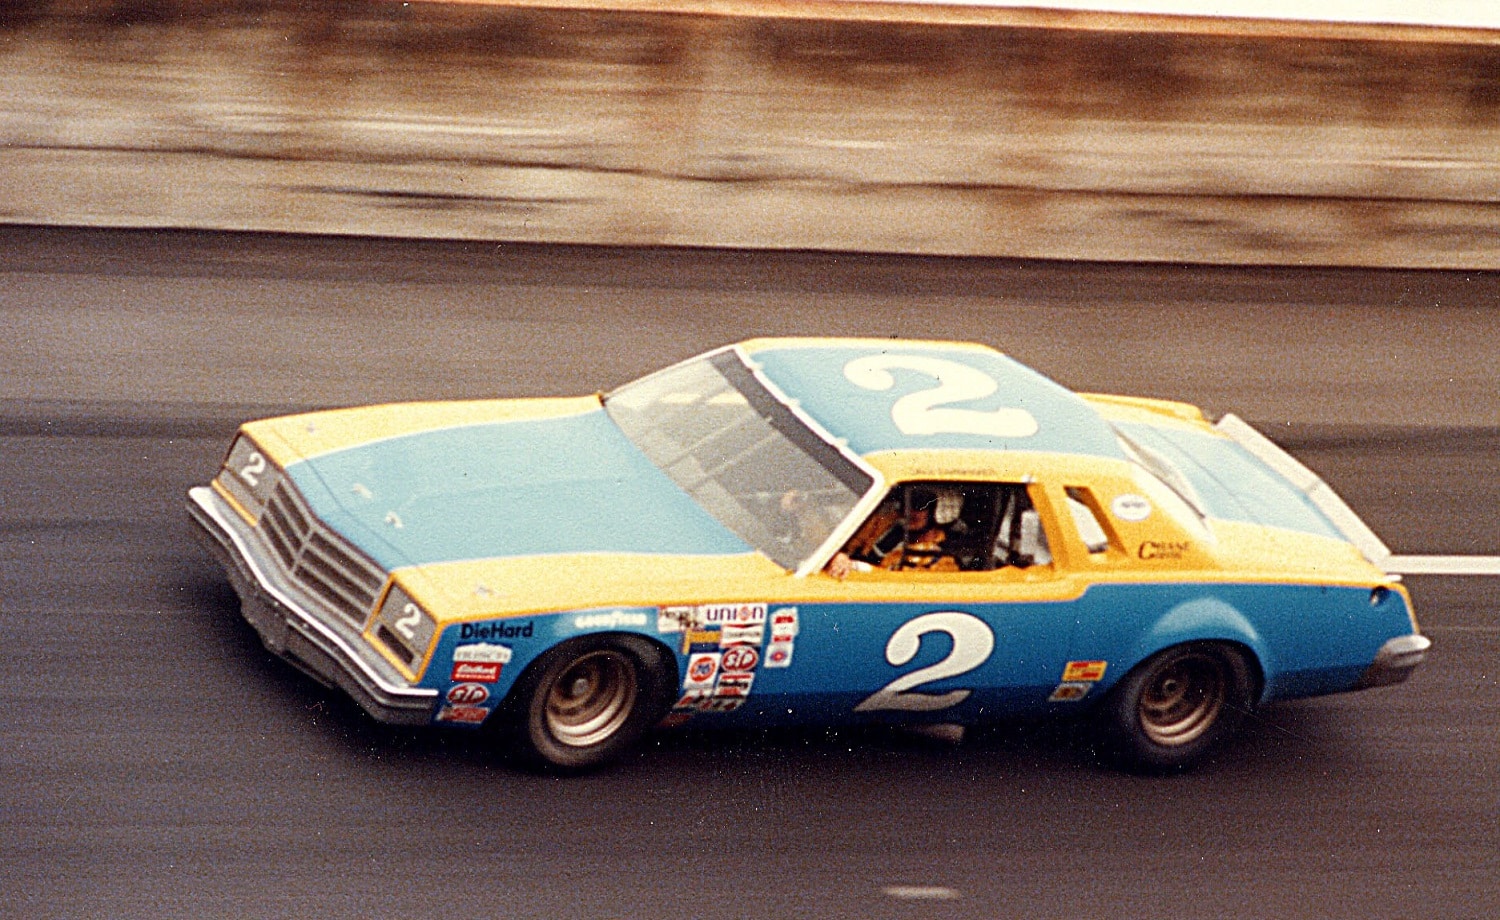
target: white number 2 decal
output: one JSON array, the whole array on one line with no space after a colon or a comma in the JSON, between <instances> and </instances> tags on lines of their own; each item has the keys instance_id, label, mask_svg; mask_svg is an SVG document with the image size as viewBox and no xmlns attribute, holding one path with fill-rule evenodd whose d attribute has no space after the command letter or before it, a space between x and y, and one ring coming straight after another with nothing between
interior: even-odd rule
<instances>
[{"instance_id":1,"label":"white number 2 decal","mask_svg":"<svg viewBox=\"0 0 1500 920\"><path fill-rule=\"evenodd\" d=\"M885 651L886 660L893 666L899 667L911 661L919 649L922 636L934 632L948 633L954 645L948 655L939 662L903 675L871 695L855 707L855 711L892 710L924 712L944 709L959 704L971 694L971 690L961 689L939 694L918 692L913 689L923 684L967 673L984 664L994 649L994 636L989 626L973 615L955 611L944 611L922 615L902 625L889 638Z\"/></svg>"},{"instance_id":2,"label":"white number 2 decal","mask_svg":"<svg viewBox=\"0 0 1500 920\"><path fill-rule=\"evenodd\" d=\"M395 627L407 639L415 639L415 628L420 621L422 615L420 609L413 603L409 602L404 605L402 612L406 615L395 621Z\"/></svg>"},{"instance_id":3,"label":"white number 2 decal","mask_svg":"<svg viewBox=\"0 0 1500 920\"><path fill-rule=\"evenodd\" d=\"M991 411L947 407L952 403L984 398L995 392L999 386L994 379L976 368L950 360L918 355L889 354L857 358L844 366L844 377L857 386L872 391L887 391L896 383L890 369L912 370L932 377L938 381L938 386L908 394L896 401L891 409L892 420L900 431L908 435L969 434L1004 438L1020 438L1035 435L1039 425L1028 410L1017 408L1001 408Z\"/></svg>"},{"instance_id":4,"label":"white number 2 decal","mask_svg":"<svg viewBox=\"0 0 1500 920\"><path fill-rule=\"evenodd\" d=\"M251 452L248 456L247 461L238 472L240 476L249 486L254 487L259 485L259 476L265 472L267 465L267 459L258 452Z\"/></svg>"}]
</instances>

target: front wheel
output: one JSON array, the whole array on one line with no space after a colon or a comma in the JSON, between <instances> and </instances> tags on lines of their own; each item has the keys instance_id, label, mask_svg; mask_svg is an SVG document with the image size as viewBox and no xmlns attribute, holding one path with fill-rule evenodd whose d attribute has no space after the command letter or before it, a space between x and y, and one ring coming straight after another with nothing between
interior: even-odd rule
<instances>
[{"instance_id":1,"label":"front wheel","mask_svg":"<svg viewBox=\"0 0 1500 920\"><path fill-rule=\"evenodd\" d=\"M663 715L672 683L663 653L652 642L632 635L588 636L564 644L548 652L528 672L515 694L514 740L521 754L536 765L578 772L603 765L639 740Z\"/></svg>"},{"instance_id":2,"label":"front wheel","mask_svg":"<svg viewBox=\"0 0 1500 920\"><path fill-rule=\"evenodd\" d=\"M1135 668L1114 688L1101 710L1102 727L1110 753L1125 767L1148 771L1182 770L1197 762L1234 731L1253 705L1253 682L1251 668L1243 651L1222 643L1190 643L1161 651Z\"/></svg>"}]
</instances>

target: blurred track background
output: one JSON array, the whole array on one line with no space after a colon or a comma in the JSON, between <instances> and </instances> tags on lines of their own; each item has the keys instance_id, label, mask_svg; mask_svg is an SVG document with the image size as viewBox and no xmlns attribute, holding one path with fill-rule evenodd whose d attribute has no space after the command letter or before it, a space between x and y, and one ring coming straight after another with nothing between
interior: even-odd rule
<instances>
[{"instance_id":1,"label":"blurred track background","mask_svg":"<svg viewBox=\"0 0 1500 920\"><path fill-rule=\"evenodd\" d=\"M561 781L513 771L474 743L440 733L387 731L260 649L221 573L190 537L182 490L211 476L240 418L297 407L402 398L588 392L737 336L786 332L963 336L1002 346L1069 385L1182 397L1246 413L1328 478L1398 552L1495 553L1500 428L1475 424L1492 405L1500 331L1493 305L1500 279L1490 275L1128 266L870 256L541 247L181 233L12 229L0 233L0 356L7 368L0 414L0 640L12 664L0 678L0 869L7 893L0 915L18 917L703 917L1223 917L1485 917L1500 911L1500 693L1493 579L1409 578L1435 653L1409 685L1267 709L1249 733L1202 772L1166 780L1123 776L1095 763L1083 738L1067 729L1014 727L952 747L890 733L666 735L614 771Z\"/></svg>"},{"instance_id":2,"label":"blurred track background","mask_svg":"<svg viewBox=\"0 0 1500 920\"><path fill-rule=\"evenodd\" d=\"M546 8L406 3L0 2L0 279L0 650L0 917L830 917L1488 917L1500 914L1500 634L1494 579L1408 578L1434 655L1408 686L1274 707L1204 771L1166 780L1124 776L1096 763L1084 734L1066 726L1008 726L954 746L883 731L663 735L616 770L568 781L520 773L461 736L384 729L264 652L186 521L183 490L211 476L238 421L287 410L388 400L585 393L750 334L846 334L967 338L994 344L1071 387L1182 399L1252 420L1329 480L1398 553L1500 554L1500 233L1496 233L1500 68L1495 31L950 8L899 15L875 4L777 4L774 19L721 14L727 4L582 3Z\"/></svg>"}]
</instances>

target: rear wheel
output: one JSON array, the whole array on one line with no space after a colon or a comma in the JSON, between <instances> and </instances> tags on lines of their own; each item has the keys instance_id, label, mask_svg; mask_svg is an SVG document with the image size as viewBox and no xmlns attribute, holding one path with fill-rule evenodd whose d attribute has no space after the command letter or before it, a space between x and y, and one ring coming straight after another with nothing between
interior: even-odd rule
<instances>
[{"instance_id":1,"label":"rear wheel","mask_svg":"<svg viewBox=\"0 0 1500 920\"><path fill-rule=\"evenodd\" d=\"M513 697L516 707L514 726L519 751L536 765L572 771L591 769L607 762L635 743L664 713L673 679L667 673L666 657L655 644L633 635L587 636L564 644L548 652L530 669Z\"/></svg>"},{"instance_id":2,"label":"rear wheel","mask_svg":"<svg viewBox=\"0 0 1500 920\"><path fill-rule=\"evenodd\" d=\"M1253 704L1252 668L1241 650L1223 643L1193 643L1166 649L1139 665L1112 691L1101 712L1103 728L1111 753L1126 767L1150 771L1182 770L1196 763L1233 732Z\"/></svg>"}]
</instances>

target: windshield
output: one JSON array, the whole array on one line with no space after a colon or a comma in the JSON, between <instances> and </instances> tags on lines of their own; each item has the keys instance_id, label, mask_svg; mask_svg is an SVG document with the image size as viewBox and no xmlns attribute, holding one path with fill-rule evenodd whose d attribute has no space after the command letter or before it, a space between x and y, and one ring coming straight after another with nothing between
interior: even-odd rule
<instances>
[{"instance_id":1,"label":"windshield","mask_svg":"<svg viewBox=\"0 0 1500 920\"><path fill-rule=\"evenodd\" d=\"M629 383L605 397L605 408L618 427L657 466L729 530L783 567L793 569L824 543L873 484L873 477L805 425L790 408L772 396L732 351L722 351Z\"/></svg>"}]
</instances>

